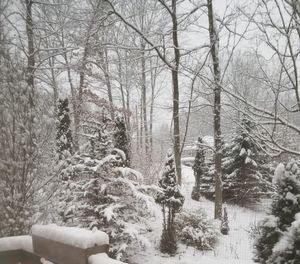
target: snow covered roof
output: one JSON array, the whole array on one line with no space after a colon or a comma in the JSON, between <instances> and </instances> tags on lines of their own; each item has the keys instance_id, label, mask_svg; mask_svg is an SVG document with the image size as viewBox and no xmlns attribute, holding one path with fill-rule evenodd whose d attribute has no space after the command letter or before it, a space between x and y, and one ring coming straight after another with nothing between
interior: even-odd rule
<instances>
[{"instance_id":1,"label":"snow covered roof","mask_svg":"<svg viewBox=\"0 0 300 264\"><path fill-rule=\"evenodd\" d=\"M6 237L0 238L0 252L14 250L23 250L29 252L33 252L33 249L32 240L31 236L14 236L12 237Z\"/></svg>"},{"instance_id":2,"label":"snow covered roof","mask_svg":"<svg viewBox=\"0 0 300 264\"><path fill-rule=\"evenodd\" d=\"M52 224L50 225L34 225L32 228L32 234L38 236L66 244L84 249L96 246L109 244L109 238L107 234L101 231L93 230L93 231L75 227L63 227Z\"/></svg>"}]
</instances>

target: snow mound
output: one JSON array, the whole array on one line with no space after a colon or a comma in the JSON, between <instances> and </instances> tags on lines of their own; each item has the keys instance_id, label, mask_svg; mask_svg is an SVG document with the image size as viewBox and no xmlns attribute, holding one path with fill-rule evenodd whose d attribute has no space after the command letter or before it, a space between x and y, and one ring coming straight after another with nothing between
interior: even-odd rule
<instances>
[{"instance_id":1,"label":"snow mound","mask_svg":"<svg viewBox=\"0 0 300 264\"><path fill-rule=\"evenodd\" d=\"M125 264L125 263L120 261L109 258L106 253L98 253L100 254L92 255L88 258L88 264Z\"/></svg>"},{"instance_id":2,"label":"snow mound","mask_svg":"<svg viewBox=\"0 0 300 264\"><path fill-rule=\"evenodd\" d=\"M279 183L284 174L285 170L285 167L283 163L279 163L275 170L274 174L273 183Z\"/></svg>"},{"instance_id":3,"label":"snow mound","mask_svg":"<svg viewBox=\"0 0 300 264\"><path fill-rule=\"evenodd\" d=\"M50 225L34 225L32 228L32 234L38 236L48 239L66 244L84 249L100 245L104 245L109 244L109 238L107 234L101 231L97 230L93 230L93 231L80 228L72 227L63 227L52 224Z\"/></svg>"},{"instance_id":4,"label":"snow mound","mask_svg":"<svg viewBox=\"0 0 300 264\"><path fill-rule=\"evenodd\" d=\"M0 252L4 251L15 250L23 250L29 252L33 252L32 240L31 236L14 236L12 237L8 237L0 238Z\"/></svg>"}]
</instances>

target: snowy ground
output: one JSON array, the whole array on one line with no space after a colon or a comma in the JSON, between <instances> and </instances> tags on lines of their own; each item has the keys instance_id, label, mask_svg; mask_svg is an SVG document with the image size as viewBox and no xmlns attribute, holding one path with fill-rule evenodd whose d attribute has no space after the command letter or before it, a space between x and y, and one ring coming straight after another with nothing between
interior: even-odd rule
<instances>
[{"instance_id":1,"label":"snowy ground","mask_svg":"<svg viewBox=\"0 0 300 264\"><path fill-rule=\"evenodd\" d=\"M152 225L153 231L149 235L149 239L154 246L139 252L134 256L131 262L135 264L201 264L253 264L253 240L250 235L250 230L263 216L263 212L257 212L236 206L227 205L229 219L230 231L228 236L221 235L218 243L215 249L211 251L200 251L190 247L186 247L185 245L179 244L178 254L173 257L159 253L159 244L162 226L160 218ZM190 198L194 180L192 168L184 166L183 169L183 185L182 190L186 198L184 207L188 209L196 209L201 208L206 211L209 218L213 219L214 209L214 203L204 199L199 202L194 201Z\"/></svg>"}]
</instances>

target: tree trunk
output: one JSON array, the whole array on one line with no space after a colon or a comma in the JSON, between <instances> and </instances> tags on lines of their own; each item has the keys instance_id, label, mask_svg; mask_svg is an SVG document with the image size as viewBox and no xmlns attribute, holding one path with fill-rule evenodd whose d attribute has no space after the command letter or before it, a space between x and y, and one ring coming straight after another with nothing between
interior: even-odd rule
<instances>
[{"instance_id":1,"label":"tree trunk","mask_svg":"<svg viewBox=\"0 0 300 264\"><path fill-rule=\"evenodd\" d=\"M141 50L141 58L142 78L142 83L141 87L142 89L141 93L142 99L141 101L142 105L142 115L144 131L144 139L145 151L146 159L150 158L149 157L149 151L148 132L147 112L147 97L146 88L147 90L146 81L146 67L145 48L145 44L143 40L142 39Z\"/></svg>"},{"instance_id":2,"label":"tree trunk","mask_svg":"<svg viewBox=\"0 0 300 264\"><path fill-rule=\"evenodd\" d=\"M29 102L31 108L34 106L34 80L35 60L34 55L35 51L34 46L34 39L33 26L32 11L32 7L33 1L31 0L27 0L25 1L26 5L26 31L28 42L28 54L27 58L28 62L27 71L27 80L26 80L30 90Z\"/></svg>"},{"instance_id":3,"label":"tree trunk","mask_svg":"<svg viewBox=\"0 0 300 264\"><path fill-rule=\"evenodd\" d=\"M103 68L105 79L106 85L107 87L108 97L110 105L110 110L111 118L113 121L115 116L114 111L113 100L111 84L109 73L108 53L108 52L106 48L105 47L103 51L100 51L101 58L103 63Z\"/></svg>"},{"instance_id":4,"label":"tree trunk","mask_svg":"<svg viewBox=\"0 0 300 264\"><path fill-rule=\"evenodd\" d=\"M72 103L73 113L74 124L73 127L74 127L73 140L74 148L75 152L79 150L79 134L78 136L79 130L79 113L77 110L77 97L75 89L73 83L69 61L67 55L65 48L65 41L64 32L62 29L62 39L61 41L62 47L64 50L64 58L67 68L68 81L70 86Z\"/></svg>"},{"instance_id":5,"label":"tree trunk","mask_svg":"<svg viewBox=\"0 0 300 264\"><path fill-rule=\"evenodd\" d=\"M172 17L173 31L172 36L174 48L174 52L175 64L172 68L172 73L173 95L173 120L174 124L173 131L174 143L173 141L174 147L173 145L174 151L174 156L176 171L178 184L181 185L182 181L181 169L181 165L180 142L180 134L179 111L179 76L178 72L179 68L180 56L178 40L178 34L177 30L178 26L176 11L176 0L172 0L172 12L173 10Z\"/></svg>"},{"instance_id":6,"label":"tree trunk","mask_svg":"<svg viewBox=\"0 0 300 264\"><path fill-rule=\"evenodd\" d=\"M219 53L218 47L219 45L219 39L215 23L212 2L212 0L207 0L208 12L209 29L209 33L211 49L211 55L213 63L214 87L214 110L213 108L214 116L214 132L215 154L215 218L222 219L222 174L221 161L222 157L221 144L221 118L220 114L221 108L221 95L220 76Z\"/></svg>"}]
</instances>

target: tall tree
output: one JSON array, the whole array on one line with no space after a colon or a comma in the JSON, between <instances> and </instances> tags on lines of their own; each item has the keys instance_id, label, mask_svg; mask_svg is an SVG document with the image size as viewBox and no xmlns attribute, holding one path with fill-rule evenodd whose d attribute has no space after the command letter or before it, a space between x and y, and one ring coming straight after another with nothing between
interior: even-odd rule
<instances>
[{"instance_id":1,"label":"tall tree","mask_svg":"<svg viewBox=\"0 0 300 264\"><path fill-rule=\"evenodd\" d=\"M211 49L210 49L213 65L213 75L214 81L212 84L214 87L214 103L213 107L214 117L214 132L215 154L215 218L222 218L222 163L222 153L221 130L221 78L219 58L219 36L216 25L216 21L213 6L212 0L207 0L208 15L209 27L209 34Z\"/></svg>"}]
</instances>

